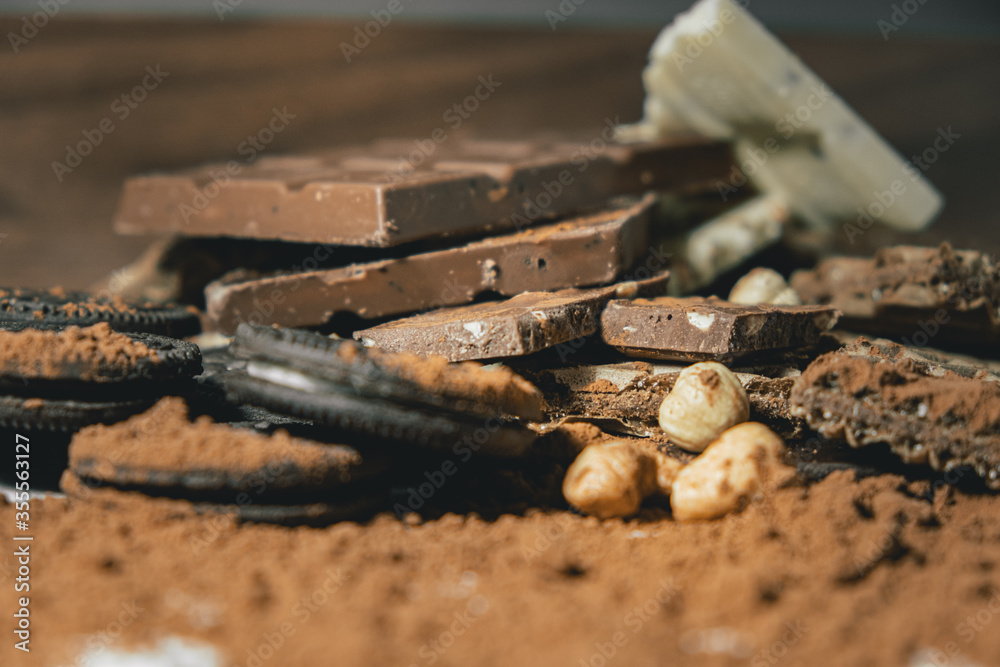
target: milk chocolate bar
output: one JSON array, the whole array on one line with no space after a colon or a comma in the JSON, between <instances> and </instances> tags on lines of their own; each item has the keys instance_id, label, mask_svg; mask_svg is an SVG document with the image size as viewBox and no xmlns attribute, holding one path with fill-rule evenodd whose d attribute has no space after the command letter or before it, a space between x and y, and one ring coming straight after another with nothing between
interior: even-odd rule
<instances>
[{"instance_id":1,"label":"milk chocolate bar","mask_svg":"<svg viewBox=\"0 0 1000 667\"><path fill-rule=\"evenodd\" d=\"M1000 340L1000 268L989 256L977 251L955 251L946 242L938 248L903 246L881 248L872 258L837 257L824 261L814 270L796 272L790 282L805 303L829 304L842 312L841 326L853 331L905 337L904 342L919 346L949 344L989 344Z\"/></svg>"},{"instance_id":2,"label":"milk chocolate bar","mask_svg":"<svg viewBox=\"0 0 1000 667\"><path fill-rule=\"evenodd\" d=\"M400 352L442 356L452 361L522 356L593 334L597 331L600 313L608 301L618 296L633 296L639 291L664 291L667 278L666 274L640 283L630 283L590 289L568 289L555 292L526 292L503 302L489 302L456 308L437 310L355 332L354 337L365 345Z\"/></svg>"},{"instance_id":3,"label":"milk chocolate bar","mask_svg":"<svg viewBox=\"0 0 1000 667\"><path fill-rule=\"evenodd\" d=\"M844 437L854 448L884 442L907 463L928 463L937 470L949 471L968 465L994 489L1000 489L1000 385L994 382L961 376L948 370L935 376L932 365L910 357L901 346L875 346L862 339L858 346L820 356L797 378L791 395L792 413L805 419L810 427L831 438Z\"/></svg>"},{"instance_id":4,"label":"milk chocolate bar","mask_svg":"<svg viewBox=\"0 0 1000 667\"><path fill-rule=\"evenodd\" d=\"M220 331L233 332L240 323L249 321L295 327L321 326L338 312L352 312L364 318L375 318L468 303L485 290L509 297L528 291L546 291L612 282L628 269L648 250L648 227L655 196L651 194L638 200L620 201L614 207L543 226L446 249L325 270L260 277L235 276L212 283L206 290L207 312Z\"/></svg>"},{"instance_id":5,"label":"milk chocolate bar","mask_svg":"<svg viewBox=\"0 0 1000 667\"><path fill-rule=\"evenodd\" d=\"M225 236L384 247L424 238L519 228L600 204L617 195L707 187L726 174L732 163L728 145L685 136L654 143L612 146L595 156L570 143L535 141L478 141L453 139L430 150L413 154L415 142L389 141L306 156L266 157L248 166L233 161L172 174L137 176L126 181L115 220L116 231L133 234L174 232L199 236Z\"/></svg>"},{"instance_id":6,"label":"milk chocolate bar","mask_svg":"<svg viewBox=\"0 0 1000 667\"><path fill-rule=\"evenodd\" d=\"M803 306L737 305L715 298L690 297L686 298L661 297L656 299L617 300L609 303L601 317L601 336L604 342L630 356L646 358L696 361L709 360L728 362L741 358L811 345L818 342L821 335L835 324L838 311L826 306Z\"/></svg>"}]
</instances>

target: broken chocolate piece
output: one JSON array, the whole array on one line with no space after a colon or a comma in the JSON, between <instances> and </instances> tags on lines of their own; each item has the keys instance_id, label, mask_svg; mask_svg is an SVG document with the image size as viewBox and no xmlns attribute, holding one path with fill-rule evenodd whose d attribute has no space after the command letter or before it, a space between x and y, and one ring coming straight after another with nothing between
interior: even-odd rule
<instances>
[{"instance_id":1,"label":"broken chocolate piece","mask_svg":"<svg viewBox=\"0 0 1000 667\"><path fill-rule=\"evenodd\" d=\"M367 146L341 149L311 156L266 157L233 173L226 165L211 165L176 174L158 174L131 178L126 182L116 217L116 230L123 233L178 233L201 236L226 236L385 247L423 238L526 227L537 221L596 206L617 195L708 186L725 175L732 164L728 145L687 136L654 143L614 146L581 165L579 146L569 143L454 140L438 147L416 167L399 156L411 153L413 142L382 142Z\"/></svg>"},{"instance_id":2,"label":"broken chocolate piece","mask_svg":"<svg viewBox=\"0 0 1000 667\"><path fill-rule=\"evenodd\" d=\"M438 310L394 321L356 332L354 337L366 346L401 352L442 356L452 361L522 356L593 334L598 330L600 312L608 301L620 295L622 289L639 290L639 283L624 283L620 285L588 289L569 289L552 292L526 292L503 302L489 302L456 308ZM645 282L642 288L662 291L666 283L665 276Z\"/></svg>"},{"instance_id":3,"label":"broken chocolate piece","mask_svg":"<svg viewBox=\"0 0 1000 667\"><path fill-rule=\"evenodd\" d=\"M508 235L494 237L453 248L331 269L266 277L223 279L206 288L207 313L221 331L232 332L242 322L300 327L325 325L337 312L352 312L362 317L375 318L467 303L486 290L509 297L527 291L553 290L612 282L637 262L648 248L648 223L655 196L648 195L638 200L616 202L608 209Z\"/></svg>"},{"instance_id":4,"label":"broken chocolate piece","mask_svg":"<svg viewBox=\"0 0 1000 667\"><path fill-rule=\"evenodd\" d=\"M572 417L621 423L627 432L639 435L656 433L659 408L664 398L671 390L678 375L687 366L639 361L626 361L618 363L573 365L524 372L544 393L546 414L551 418ZM747 392L752 420L764 423L784 437L795 437L800 434L804 422L790 414L788 399L794 379L800 372L794 365L769 365L732 368Z\"/></svg>"},{"instance_id":5,"label":"broken chocolate piece","mask_svg":"<svg viewBox=\"0 0 1000 667\"><path fill-rule=\"evenodd\" d=\"M862 343L858 348L824 354L815 360L796 381L791 395L792 413L805 419L811 428L830 438L844 437L854 448L884 442L907 463L929 463L935 470L948 471L960 466L971 466L990 488L1000 489L1000 387L997 383L963 377L949 371L934 376L925 363L905 356L903 350L875 351Z\"/></svg>"},{"instance_id":6,"label":"broken chocolate piece","mask_svg":"<svg viewBox=\"0 0 1000 667\"><path fill-rule=\"evenodd\" d=\"M976 251L955 251L946 243L937 248L902 246L882 248L871 258L838 257L824 261L815 270L795 272L790 283L805 303L829 304L844 313L839 325L849 330L903 338L904 343L917 346L968 345L985 345L1000 340L1000 267L986 254Z\"/></svg>"},{"instance_id":7,"label":"broken chocolate piece","mask_svg":"<svg viewBox=\"0 0 1000 667\"><path fill-rule=\"evenodd\" d=\"M832 307L806 306L737 305L715 298L690 297L686 298L661 297L656 299L644 299L613 301L606 307L601 317L601 336L604 342L630 356L646 358L695 361L710 360L729 362L737 359L812 345L836 322L837 313Z\"/></svg>"}]
</instances>

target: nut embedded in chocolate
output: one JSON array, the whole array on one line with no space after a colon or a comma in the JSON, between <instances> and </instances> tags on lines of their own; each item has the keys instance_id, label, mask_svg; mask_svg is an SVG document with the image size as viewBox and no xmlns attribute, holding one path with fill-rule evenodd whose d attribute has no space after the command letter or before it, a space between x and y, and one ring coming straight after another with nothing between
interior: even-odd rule
<instances>
[{"instance_id":1,"label":"nut embedded in chocolate","mask_svg":"<svg viewBox=\"0 0 1000 667\"><path fill-rule=\"evenodd\" d=\"M668 277L664 276L641 282L587 289L569 289L552 292L527 292L502 302L489 302L456 308L437 310L355 332L354 336L367 346L422 355L440 355L452 361L501 358L522 356L593 334L598 330L600 313L609 300L618 296L620 289L662 291Z\"/></svg>"},{"instance_id":2,"label":"nut embedded in chocolate","mask_svg":"<svg viewBox=\"0 0 1000 667\"><path fill-rule=\"evenodd\" d=\"M741 358L808 346L817 343L821 336L836 323L838 312L832 308L819 306L801 306L739 305L713 298L690 297L686 298L661 297L656 299L619 300L610 302L601 316L601 336L605 343L632 357L699 361L708 360L728 362Z\"/></svg>"}]
</instances>

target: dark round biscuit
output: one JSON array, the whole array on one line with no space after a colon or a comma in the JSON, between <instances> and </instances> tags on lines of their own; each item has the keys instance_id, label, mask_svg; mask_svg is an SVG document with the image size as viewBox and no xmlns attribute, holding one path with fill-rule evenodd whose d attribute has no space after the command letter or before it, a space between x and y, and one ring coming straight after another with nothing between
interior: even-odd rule
<instances>
[{"instance_id":1,"label":"dark round biscuit","mask_svg":"<svg viewBox=\"0 0 1000 667\"><path fill-rule=\"evenodd\" d=\"M60 481L60 487L67 497L78 501L95 502L113 506L145 501L171 507L179 512L192 512L199 515L215 514L228 515L239 521L276 524L288 526L309 526L320 527L343 521L355 521L370 518L389 505L387 492L366 490L352 496L346 496L341 499L297 504L264 504L249 502L244 504L200 502L170 497L149 496L134 490L123 490L101 485L92 480L82 479L67 469Z\"/></svg>"},{"instance_id":2,"label":"dark round biscuit","mask_svg":"<svg viewBox=\"0 0 1000 667\"><path fill-rule=\"evenodd\" d=\"M10 338L6 348L0 352L0 392L21 396L44 397L63 399L84 399L94 401L125 400L156 386L191 378L201 372L201 352L196 344L155 334L114 332L102 324L90 328L38 329L20 326L16 331L0 331L0 337ZM57 349L60 340L85 338L96 347L114 337L132 343L142 354L111 354L104 356L97 352L85 357L75 353L46 355L36 352L29 358L15 348L13 342L21 336L35 338L50 349Z\"/></svg>"},{"instance_id":3,"label":"dark round biscuit","mask_svg":"<svg viewBox=\"0 0 1000 667\"><path fill-rule=\"evenodd\" d=\"M239 358L267 361L340 384L356 393L402 404L482 417L501 414L536 420L542 419L541 395L538 389L506 367L488 369L475 362L451 363L442 357L432 358L365 347L353 341L332 339L310 331L241 324L231 344L232 353Z\"/></svg>"},{"instance_id":4,"label":"dark round biscuit","mask_svg":"<svg viewBox=\"0 0 1000 667\"><path fill-rule=\"evenodd\" d=\"M318 498L329 499L334 494L383 474L389 469L390 459L384 450L327 443L292 435L282 429L268 435L215 422L205 417L190 422L187 407L181 398L165 398L149 411L118 424L85 429L76 434L70 446L69 467L77 476L121 488L130 488L151 494L182 497L194 501L229 502L242 493L267 504L313 502Z\"/></svg>"},{"instance_id":5,"label":"dark round biscuit","mask_svg":"<svg viewBox=\"0 0 1000 667\"><path fill-rule=\"evenodd\" d=\"M274 411L300 417L347 431L388 440L407 442L439 450L479 452L489 456L512 457L523 455L535 439L535 434L527 428L492 417L483 418L439 411L424 410L361 394L333 382L304 378L311 386L290 386L272 381L263 377L305 377L293 370L261 362L249 362L246 370L233 370L226 374L225 383L232 397L238 401L255 403Z\"/></svg>"},{"instance_id":6,"label":"dark round biscuit","mask_svg":"<svg viewBox=\"0 0 1000 667\"><path fill-rule=\"evenodd\" d=\"M6 288L0 290L0 327L8 329L11 325L24 324L46 326L88 326L106 321L115 331L150 333L176 337L192 336L200 331L200 321L196 311L190 308L170 305L128 303L115 296L93 295L89 293Z\"/></svg>"},{"instance_id":7,"label":"dark round biscuit","mask_svg":"<svg viewBox=\"0 0 1000 667\"><path fill-rule=\"evenodd\" d=\"M117 422L127 418L148 408L155 402L155 397L139 397L131 400L86 402L78 400L11 396L0 396L0 427L38 431L71 432L92 424Z\"/></svg>"}]
</instances>

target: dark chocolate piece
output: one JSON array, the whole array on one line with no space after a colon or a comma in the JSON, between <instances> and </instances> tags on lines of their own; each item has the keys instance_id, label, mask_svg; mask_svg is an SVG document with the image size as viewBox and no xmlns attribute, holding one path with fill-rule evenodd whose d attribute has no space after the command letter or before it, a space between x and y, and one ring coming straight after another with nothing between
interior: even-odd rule
<instances>
[{"instance_id":1,"label":"dark chocolate piece","mask_svg":"<svg viewBox=\"0 0 1000 667\"><path fill-rule=\"evenodd\" d=\"M612 202L614 207L547 225L451 248L338 268L265 277L232 277L215 282L206 289L207 314L221 331L233 332L240 322L308 327L324 325L338 312L351 312L368 319L468 303L485 290L511 297L526 291L545 291L613 282L636 263L648 249L648 224L655 196L649 195L638 200Z\"/></svg>"},{"instance_id":2,"label":"dark chocolate piece","mask_svg":"<svg viewBox=\"0 0 1000 667\"><path fill-rule=\"evenodd\" d=\"M832 308L820 306L779 306L763 305L751 306L734 304L715 298L690 297L686 298L661 297L656 299L619 300L610 302L601 316L601 336L604 342L630 356L646 358L695 361L712 360L724 362L812 345L836 322L837 312Z\"/></svg>"},{"instance_id":3,"label":"dark chocolate piece","mask_svg":"<svg viewBox=\"0 0 1000 667\"><path fill-rule=\"evenodd\" d=\"M488 302L462 307L437 310L355 332L354 337L368 346L399 352L441 356L452 361L499 358L522 356L593 334L598 330L600 313L609 300L623 296L634 296L639 289L662 292L666 284L667 276L643 283L629 283L589 289L567 289L554 292L527 292L501 302Z\"/></svg>"},{"instance_id":4,"label":"dark chocolate piece","mask_svg":"<svg viewBox=\"0 0 1000 667\"><path fill-rule=\"evenodd\" d=\"M200 330L200 323L195 309L168 305L128 303L114 296L95 295L79 292L65 292L59 289L46 291L27 289L8 289L0 289L0 328L16 329L21 326L89 326L106 321L113 330L125 332L140 332L165 335L179 338L195 334Z\"/></svg>"},{"instance_id":5,"label":"dark chocolate piece","mask_svg":"<svg viewBox=\"0 0 1000 667\"><path fill-rule=\"evenodd\" d=\"M995 382L967 378L948 371L933 375L930 364L908 357L898 346L881 349L864 341L856 347L822 355L807 368L796 382L791 395L792 413L805 419L809 426L829 438L845 438L854 448L884 442L907 463L928 463L936 470L947 471L970 465L991 489L1000 489L1000 386Z\"/></svg>"},{"instance_id":6,"label":"dark chocolate piece","mask_svg":"<svg viewBox=\"0 0 1000 667\"><path fill-rule=\"evenodd\" d=\"M211 165L176 174L140 176L127 180L116 217L115 227L120 233L178 233L202 236L226 236L385 247L423 238L518 228L600 204L618 195L709 186L728 172L732 162L729 146L688 136L655 143L612 146L592 159L585 159L578 145L553 142L452 140L423 155L415 168L402 157L413 152L414 142L390 141L307 156L265 157L250 165Z\"/></svg>"},{"instance_id":7,"label":"dark chocolate piece","mask_svg":"<svg viewBox=\"0 0 1000 667\"><path fill-rule=\"evenodd\" d=\"M872 258L838 257L824 261L815 270L795 272L790 283L806 303L828 304L844 313L839 326L849 330L903 338L904 343L919 346L968 345L986 345L1000 341L1000 267L986 254L976 251L955 251L946 243L938 248L903 246L881 248Z\"/></svg>"}]
</instances>

